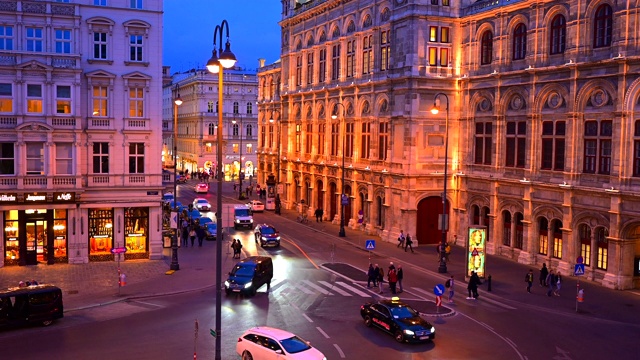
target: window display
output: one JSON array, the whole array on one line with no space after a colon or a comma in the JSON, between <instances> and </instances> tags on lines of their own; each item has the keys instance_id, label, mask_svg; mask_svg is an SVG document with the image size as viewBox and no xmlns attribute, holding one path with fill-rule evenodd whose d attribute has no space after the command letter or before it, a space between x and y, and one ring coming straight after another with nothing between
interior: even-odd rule
<instances>
[{"instance_id":1,"label":"window display","mask_svg":"<svg viewBox=\"0 0 640 360\"><path fill-rule=\"evenodd\" d=\"M55 209L54 212L54 223L53 227L54 233L54 242L53 246L54 250L54 257L56 261L66 261L67 255L67 210L63 209Z\"/></svg>"},{"instance_id":2,"label":"window display","mask_svg":"<svg viewBox=\"0 0 640 360\"><path fill-rule=\"evenodd\" d=\"M5 223L5 247L5 260L10 263L18 262L16 261L19 260L19 234L18 221L11 221L7 220ZM5 212L6 214L10 212ZM16 213L17 218L17 210Z\"/></svg>"},{"instance_id":3,"label":"window display","mask_svg":"<svg viewBox=\"0 0 640 360\"><path fill-rule=\"evenodd\" d=\"M113 209L89 209L89 245L90 257L98 257L92 260L108 260L112 259L111 249L113 246Z\"/></svg>"},{"instance_id":4,"label":"window display","mask_svg":"<svg viewBox=\"0 0 640 360\"><path fill-rule=\"evenodd\" d=\"M148 208L125 208L125 243L127 250L126 256L128 257L132 254L143 254L148 252L148 233L149 213Z\"/></svg>"}]
</instances>

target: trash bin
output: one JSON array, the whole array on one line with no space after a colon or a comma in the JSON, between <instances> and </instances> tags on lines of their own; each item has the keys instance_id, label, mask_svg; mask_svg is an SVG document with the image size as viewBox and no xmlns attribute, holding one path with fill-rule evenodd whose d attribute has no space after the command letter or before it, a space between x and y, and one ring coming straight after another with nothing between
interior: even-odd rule
<instances>
[{"instance_id":1,"label":"trash bin","mask_svg":"<svg viewBox=\"0 0 640 360\"><path fill-rule=\"evenodd\" d=\"M174 235L174 230L172 229L170 230L164 230L163 233L163 247L166 248L170 248L171 246L172 239ZM179 246L179 241L178 244Z\"/></svg>"}]
</instances>

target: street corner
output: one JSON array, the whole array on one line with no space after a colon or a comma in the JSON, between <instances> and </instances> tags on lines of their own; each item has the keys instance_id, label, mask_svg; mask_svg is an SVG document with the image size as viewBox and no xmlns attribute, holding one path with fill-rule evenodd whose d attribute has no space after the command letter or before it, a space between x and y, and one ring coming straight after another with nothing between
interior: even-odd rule
<instances>
[{"instance_id":1,"label":"street corner","mask_svg":"<svg viewBox=\"0 0 640 360\"><path fill-rule=\"evenodd\" d=\"M325 263L320 265L325 269L336 274L354 281L361 282L367 282L367 275L364 271L353 266L349 264L343 263Z\"/></svg>"}]
</instances>

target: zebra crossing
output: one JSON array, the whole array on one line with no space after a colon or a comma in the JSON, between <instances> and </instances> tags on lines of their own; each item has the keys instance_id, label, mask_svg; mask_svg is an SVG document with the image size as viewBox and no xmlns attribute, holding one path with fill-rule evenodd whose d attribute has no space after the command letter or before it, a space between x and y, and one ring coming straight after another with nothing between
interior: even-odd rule
<instances>
[{"instance_id":1,"label":"zebra crossing","mask_svg":"<svg viewBox=\"0 0 640 360\"><path fill-rule=\"evenodd\" d=\"M274 278L271 282L271 291L285 291L289 292L294 291L310 295L340 296L349 297L353 297L370 298L377 295L377 293L353 284L349 284L342 281L330 282L322 280L315 281L305 280L307 279L298 280L278 279Z\"/></svg>"}]
</instances>

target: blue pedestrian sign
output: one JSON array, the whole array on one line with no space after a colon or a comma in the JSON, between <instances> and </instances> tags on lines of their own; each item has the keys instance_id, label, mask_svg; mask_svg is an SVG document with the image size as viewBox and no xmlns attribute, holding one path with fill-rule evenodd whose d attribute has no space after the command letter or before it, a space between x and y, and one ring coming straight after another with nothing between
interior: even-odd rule
<instances>
[{"instance_id":1,"label":"blue pedestrian sign","mask_svg":"<svg viewBox=\"0 0 640 360\"><path fill-rule=\"evenodd\" d=\"M436 296L440 296L444 294L445 290L445 288L443 284L439 284L434 287L434 293Z\"/></svg>"},{"instance_id":2,"label":"blue pedestrian sign","mask_svg":"<svg viewBox=\"0 0 640 360\"><path fill-rule=\"evenodd\" d=\"M585 275L585 264L576 264L575 267L574 272L574 276L581 276Z\"/></svg>"},{"instance_id":3,"label":"blue pedestrian sign","mask_svg":"<svg viewBox=\"0 0 640 360\"><path fill-rule=\"evenodd\" d=\"M375 240L365 240L365 248L368 250L374 250L375 248Z\"/></svg>"}]
</instances>

